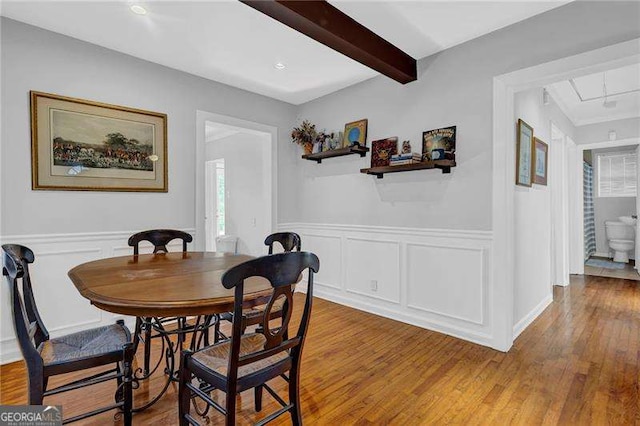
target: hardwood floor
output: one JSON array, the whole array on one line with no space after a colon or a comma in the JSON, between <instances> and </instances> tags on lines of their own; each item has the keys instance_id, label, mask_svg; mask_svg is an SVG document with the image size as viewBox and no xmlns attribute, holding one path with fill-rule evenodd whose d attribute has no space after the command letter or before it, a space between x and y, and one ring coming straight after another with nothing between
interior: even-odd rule
<instances>
[{"instance_id":1,"label":"hardwood floor","mask_svg":"<svg viewBox=\"0 0 640 426\"><path fill-rule=\"evenodd\" d=\"M627 425L640 424L640 282L618 279L586 276L572 278L571 287L554 289L554 302L517 340L513 348L506 354L454 338L316 299L308 339L304 350L301 386L302 412L306 424L347 425L499 424ZM45 403L62 403L65 407L65 416L113 398L113 384L100 384L90 391L84 390L45 399ZM23 404L26 400L24 371L21 362L1 367L1 404ZM173 388L157 405L133 418L136 424L177 424L177 389ZM266 415L277 406L266 393L263 411L257 415L253 410L252 391L241 395L239 422L246 424ZM106 413L81 424L122 424L121 420L113 421L113 413ZM213 413L210 424L221 424L222 417ZM282 417L273 424L290 424L289 417ZM284 393L284 382L279 381L275 387Z\"/></svg>"}]
</instances>

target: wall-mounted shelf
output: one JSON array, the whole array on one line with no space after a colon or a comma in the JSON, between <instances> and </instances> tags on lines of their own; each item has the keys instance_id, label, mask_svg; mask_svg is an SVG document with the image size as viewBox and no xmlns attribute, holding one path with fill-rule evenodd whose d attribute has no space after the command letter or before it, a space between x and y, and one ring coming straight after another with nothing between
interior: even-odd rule
<instances>
[{"instance_id":1,"label":"wall-mounted shelf","mask_svg":"<svg viewBox=\"0 0 640 426\"><path fill-rule=\"evenodd\" d=\"M336 157L355 154L359 154L361 157L365 157L367 152L371 149L357 145L355 146L349 147L332 150L325 151L313 154L303 155L301 158L312 161L316 161L319 165L323 159Z\"/></svg>"},{"instance_id":2,"label":"wall-mounted shelf","mask_svg":"<svg viewBox=\"0 0 640 426\"><path fill-rule=\"evenodd\" d=\"M442 173L451 173L451 168L456 166L455 160L437 160L435 161L426 161L418 163L409 164L392 166L386 166L361 169L360 172L365 174L374 175L381 180L385 173L392 173L436 168L442 170Z\"/></svg>"}]
</instances>

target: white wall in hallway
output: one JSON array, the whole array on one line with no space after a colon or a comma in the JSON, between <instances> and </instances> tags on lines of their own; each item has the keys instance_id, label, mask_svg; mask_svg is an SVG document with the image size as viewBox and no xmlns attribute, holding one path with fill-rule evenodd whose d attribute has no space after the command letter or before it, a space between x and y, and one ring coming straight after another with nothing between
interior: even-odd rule
<instances>
[{"instance_id":1,"label":"white wall in hallway","mask_svg":"<svg viewBox=\"0 0 640 426\"><path fill-rule=\"evenodd\" d=\"M518 334L552 301L552 286L554 278L552 271L552 254L559 250L552 251L552 208L551 189L562 192L562 180L567 178L553 173L557 171L562 172L567 152L558 150L553 141L551 127L553 122L566 136L573 137L576 129L553 100L547 105L543 105L543 88L534 88L515 95L515 116L522 119L533 127L535 136L549 145L548 186L534 184L531 188L517 186L515 193L515 267L514 294L514 335Z\"/></svg>"},{"instance_id":2,"label":"white wall in hallway","mask_svg":"<svg viewBox=\"0 0 640 426\"><path fill-rule=\"evenodd\" d=\"M609 131L615 131L617 140L640 138L640 117L633 118L599 123L581 126L576 127L576 143L580 145L583 144L604 142L609 140ZM640 111L637 112L640 116Z\"/></svg>"},{"instance_id":3,"label":"white wall in hallway","mask_svg":"<svg viewBox=\"0 0 640 426\"><path fill-rule=\"evenodd\" d=\"M270 141L271 135L266 134L262 135L240 133L206 143L206 161L224 158L225 162L225 235L234 235L238 237L237 253L251 254L255 256L265 254L264 238L270 233L270 225L267 218L266 209L270 209L270 195L264 191L264 183L269 181L267 167L271 166L270 152L271 148Z\"/></svg>"}]
</instances>

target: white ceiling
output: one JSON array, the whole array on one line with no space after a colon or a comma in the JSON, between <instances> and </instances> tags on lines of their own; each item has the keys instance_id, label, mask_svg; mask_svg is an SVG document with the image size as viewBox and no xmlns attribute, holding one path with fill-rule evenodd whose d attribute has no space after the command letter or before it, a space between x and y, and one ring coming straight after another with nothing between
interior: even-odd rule
<instances>
[{"instance_id":1,"label":"white ceiling","mask_svg":"<svg viewBox=\"0 0 640 426\"><path fill-rule=\"evenodd\" d=\"M588 75L549 85L547 89L563 111L576 126L636 117L640 117L640 64L632 64L624 67ZM604 86L605 80L607 91L606 103L605 107Z\"/></svg>"},{"instance_id":2,"label":"white ceiling","mask_svg":"<svg viewBox=\"0 0 640 426\"><path fill-rule=\"evenodd\" d=\"M133 14L129 8L130 2L116 1L97 2L93 1L2 1L2 12L4 16L206 78L295 104L300 104L372 77L379 74L237 1L211 1L207 2L155 1L140 2L149 12L144 16ZM348 1L331 1L335 6L416 58L423 57L567 3L563 0L530 1L515 0L498 2L476 1ZM274 66L278 61L286 65L285 70L277 70Z\"/></svg>"}]
</instances>

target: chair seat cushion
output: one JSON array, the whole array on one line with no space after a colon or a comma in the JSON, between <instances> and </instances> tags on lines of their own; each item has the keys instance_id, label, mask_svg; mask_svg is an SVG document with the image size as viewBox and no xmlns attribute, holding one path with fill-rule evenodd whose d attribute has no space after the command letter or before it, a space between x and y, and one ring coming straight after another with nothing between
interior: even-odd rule
<instances>
[{"instance_id":1,"label":"chair seat cushion","mask_svg":"<svg viewBox=\"0 0 640 426\"><path fill-rule=\"evenodd\" d=\"M223 376L227 376L228 361L230 353L230 345L231 341L228 340L205 348L193 354L192 359L196 361L203 366ZM270 357L239 367L238 372L238 377L243 377L273 365L288 358L288 353L284 351L276 354ZM242 335L240 347L240 357L249 354L263 350L266 339L263 334L256 333Z\"/></svg>"},{"instance_id":2,"label":"chair seat cushion","mask_svg":"<svg viewBox=\"0 0 640 426\"><path fill-rule=\"evenodd\" d=\"M42 343L39 348L40 353L45 365L69 362L108 354L114 352L122 351L125 344L129 342L130 336L125 326L117 324L110 325L86 330L60 337L51 339Z\"/></svg>"},{"instance_id":3,"label":"chair seat cushion","mask_svg":"<svg viewBox=\"0 0 640 426\"><path fill-rule=\"evenodd\" d=\"M258 317L262 317L267 307L266 303L265 305L258 305L248 309L243 309L243 315L245 318L252 319ZM279 311L282 311L286 299L284 297L280 297L274 302L272 310L272 314Z\"/></svg>"}]
</instances>

